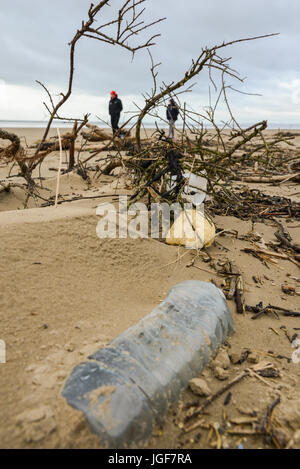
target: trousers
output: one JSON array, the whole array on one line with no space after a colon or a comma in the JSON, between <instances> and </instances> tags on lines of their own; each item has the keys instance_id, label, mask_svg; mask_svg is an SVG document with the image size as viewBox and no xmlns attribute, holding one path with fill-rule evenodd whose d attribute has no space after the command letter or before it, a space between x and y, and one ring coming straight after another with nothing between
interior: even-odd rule
<instances>
[{"instance_id":1,"label":"trousers","mask_svg":"<svg viewBox=\"0 0 300 469\"><path fill-rule=\"evenodd\" d=\"M111 116L111 124L113 132L114 135L119 128L118 125L120 117L120 114L114 114L112 115Z\"/></svg>"},{"instance_id":2,"label":"trousers","mask_svg":"<svg viewBox=\"0 0 300 469\"><path fill-rule=\"evenodd\" d=\"M168 137L166 138L170 138L174 139L175 129L175 121L172 119L170 119L169 122L169 130Z\"/></svg>"}]
</instances>

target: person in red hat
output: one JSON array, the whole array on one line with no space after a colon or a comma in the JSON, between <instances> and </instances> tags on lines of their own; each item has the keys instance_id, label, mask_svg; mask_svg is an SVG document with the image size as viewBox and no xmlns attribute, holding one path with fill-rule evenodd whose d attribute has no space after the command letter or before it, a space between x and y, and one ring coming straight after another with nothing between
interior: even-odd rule
<instances>
[{"instance_id":1,"label":"person in red hat","mask_svg":"<svg viewBox=\"0 0 300 469\"><path fill-rule=\"evenodd\" d=\"M111 124L113 132L113 134L115 134L119 128L118 125L120 117L121 112L123 109L122 102L118 97L115 91L111 91L110 96L111 98L109 104L109 113L111 117Z\"/></svg>"}]
</instances>

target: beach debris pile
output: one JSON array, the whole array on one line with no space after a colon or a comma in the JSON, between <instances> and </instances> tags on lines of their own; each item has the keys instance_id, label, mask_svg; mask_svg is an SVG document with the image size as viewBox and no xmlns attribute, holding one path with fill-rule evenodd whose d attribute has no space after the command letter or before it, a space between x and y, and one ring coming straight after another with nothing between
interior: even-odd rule
<instances>
[{"instance_id":1,"label":"beach debris pile","mask_svg":"<svg viewBox=\"0 0 300 469\"><path fill-rule=\"evenodd\" d=\"M133 137L130 141L131 149L125 152L124 141L117 137L107 145L115 145L118 141L119 149L109 158L103 158L97 169L98 175L111 173L115 168L120 167L130 181L133 193L131 204L146 197L149 201L185 204L189 200L195 207L205 200L205 209L212 215L231 215L241 219L266 220L278 217L300 219L300 203L287 197L266 194L259 189L249 188L248 183L281 185L290 182L296 183L300 180L298 152L293 148L294 135L290 133L278 133L268 139L263 133L268 124L264 121L246 129L227 131L227 139L222 133L199 129L184 133L175 141L166 138L164 130L158 128L151 138L142 140L140 152ZM206 181L201 190L192 187L192 180L195 176ZM204 194L200 201L195 199L195 195ZM92 126L92 134L101 131ZM98 153L108 149L106 144Z\"/></svg>"},{"instance_id":2,"label":"beach debris pile","mask_svg":"<svg viewBox=\"0 0 300 469\"><path fill-rule=\"evenodd\" d=\"M213 215L231 215L243 219L253 218L265 220L277 216L300 219L300 203L285 197L269 195L258 189L248 188L250 183L280 185L287 183L297 183L300 179L299 164L299 156L293 145L294 134L278 133L270 137L263 133L268 128L265 120L245 129L208 130L203 127L178 131L180 137L175 140L167 138L164 130L157 127L156 131L146 138L138 140L136 136L132 137L129 129L122 128L114 135L109 131L90 124L87 119L79 123L75 122L72 130L62 134L60 143L58 137L45 139L28 148L21 145L20 140L16 135L2 131L0 137L11 142L9 146L0 149L0 159L17 163L20 168L20 176L25 179L24 190L29 189L29 196L39 196L38 186L32 174L37 165L42 163L47 156L62 149L69 153L69 163L64 172L75 171L85 179L97 182L102 175L109 175L119 168L131 185L132 193L130 202L134 203L146 197L149 201L185 204L189 200L195 207L205 200L206 210ZM192 187L195 178L205 181L202 189ZM49 205L55 203L49 199Z\"/></svg>"},{"instance_id":3,"label":"beach debris pile","mask_svg":"<svg viewBox=\"0 0 300 469\"><path fill-rule=\"evenodd\" d=\"M273 196L265 194L258 189L251 189L247 186L242 187L231 187L231 203L228 205L228 194L224 194L224 197L222 201L222 188L218 193L218 198L217 203L214 199L208 202L208 206L212 212L217 215L230 215L245 220L250 218L254 221L263 221L272 217L293 218L300 221L300 203L292 200L286 197L277 196Z\"/></svg>"}]
</instances>

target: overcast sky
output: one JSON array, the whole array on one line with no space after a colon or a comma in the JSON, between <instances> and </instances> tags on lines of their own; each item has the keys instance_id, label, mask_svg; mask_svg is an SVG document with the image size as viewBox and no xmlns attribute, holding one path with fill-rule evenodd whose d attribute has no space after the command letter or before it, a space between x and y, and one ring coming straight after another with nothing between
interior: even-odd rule
<instances>
[{"instance_id":1,"label":"overcast sky","mask_svg":"<svg viewBox=\"0 0 300 469\"><path fill-rule=\"evenodd\" d=\"M151 20L166 16L167 20L151 29L151 34L161 32L151 52L156 62L161 62L159 80L164 82L177 81L189 66L193 57L197 57L202 47L246 37L280 32L279 36L238 44L222 52L225 57L232 57L231 64L246 79L244 83L231 83L243 92L259 94L263 96L248 96L230 92L230 98L235 115L241 122L250 123L266 118L271 123L295 124L300 122L300 67L299 63L300 27L300 3L295 0L211 0L147 0L145 19ZM42 103L46 98L44 91L34 81L39 79L54 93L67 90L69 42L87 16L90 0L15 0L11 2L0 0L2 6L0 16L0 120L39 120L48 118ZM133 101L142 104L142 93L151 89L152 84L149 69L149 57L146 50L139 51L132 62L130 52L119 47L84 38L78 44L73 96L61 112L64 116L80 117L90 111L92 120L96 120L96 115L107 120L107 105L110 90L116 90L123 101L125 111L134 110ZM209 79L204 73L197 80L192 92L180 97L190 108L202 112L209 102ZM110 7L106 7L98 18L98 23L112 17L122 2L118 0L110 0ZM220 112L220 118L226 117Z\"/></svg>"}]
</instances>

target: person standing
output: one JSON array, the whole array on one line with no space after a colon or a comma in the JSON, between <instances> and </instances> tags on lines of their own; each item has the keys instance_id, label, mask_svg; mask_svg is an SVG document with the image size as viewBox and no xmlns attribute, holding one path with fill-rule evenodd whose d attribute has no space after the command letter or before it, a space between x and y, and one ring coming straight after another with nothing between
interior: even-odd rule
<instances>
[{"instance_id":1,"label":"person standing","mask_svg":"<svg viewBox=\"0 0 300 469\"><path fill-rule=\"evenodd\" d=\"M169 103L167 107L166 114L167 119L169 122L169 129L168 138L174 139L175 123L178 117L179 111L178 107L173 99L170 99Z\"/></svg>"},{"instance_id":2,"label":"person standing","mask_svg":"<svg viewBox=\"0 0 300 469\"><path fill-rule=\"evenodd\" d=\"M119 128L118 125L120 117L121 112L123 109L122 102L118 97L115 91L112 91L110 94L111 100L110 98L109 107L109 113L111 117L111 124L113 132L113 134L115 134Z\"/></svg>"}]
</instances>

